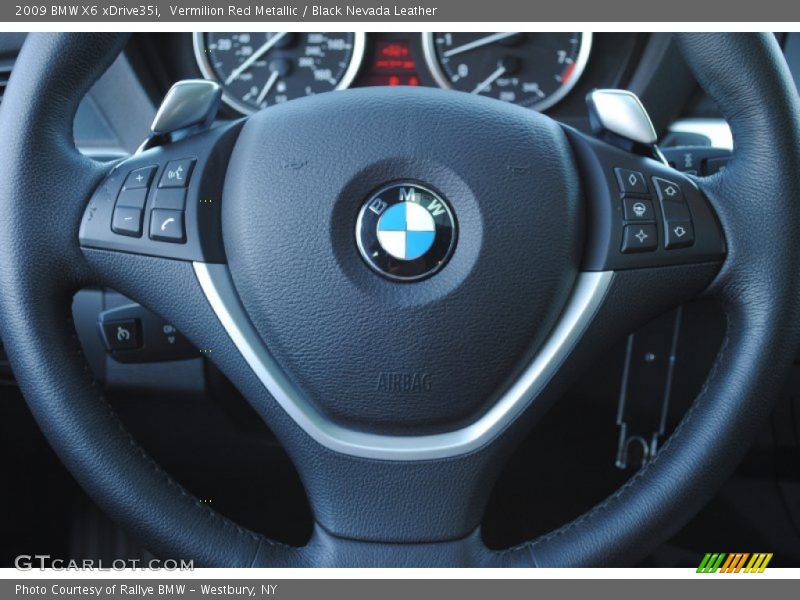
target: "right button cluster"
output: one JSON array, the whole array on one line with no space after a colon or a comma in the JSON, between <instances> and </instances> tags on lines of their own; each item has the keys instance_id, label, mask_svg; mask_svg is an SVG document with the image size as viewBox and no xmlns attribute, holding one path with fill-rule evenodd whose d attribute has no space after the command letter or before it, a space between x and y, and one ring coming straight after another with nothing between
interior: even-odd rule
<instances>
[{"instance_id":1,"label":"right button cluster","mask_svg":"<svg viewBox=\"0 0 800 600\"><path fill-rule=\"evenodd\" d=\"M685 197L679 185L668 180L658 177L653 177L652 179L660 204L663 217L664 245L666 249L689 247L694 244L694 229L690 211Z\"/></svg>"},{"instance_id":2,"label":"right button cluster","mask_svg":"<svg viewBox=\"0 0 800 600\"><path fill-rule=\"evenodd\" d=\"M663 247L668 250L693 246L695 237L692 217L684 194L679 184L660 177L652 177L651 181L656 193L659 207L654 206L653 198L647 179L642 172L617 167L615 173L622 197L622 214L624 221L620 251L624 253L650 252L658 249L660 237L663 237ZM660 236L658 224L659 219L662 224ZM656 213L660 207L661 220Z\"/></svg>"}]
</instances>

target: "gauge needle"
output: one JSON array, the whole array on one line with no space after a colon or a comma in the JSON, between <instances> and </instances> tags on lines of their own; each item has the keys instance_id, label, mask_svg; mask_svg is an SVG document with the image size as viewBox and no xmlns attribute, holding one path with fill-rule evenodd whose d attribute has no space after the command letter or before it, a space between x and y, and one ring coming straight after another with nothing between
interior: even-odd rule
<instances>
[{"instance_id":1,"label":"gauge needle","mask_svg":"<svg viewBox=\"0 0 800 600\"><path fill-rule=\"evenodd\" d=\"M442 56L448 58L461 53L506 39L513 36L518 35L518 32L500 32L489 35L449 50L445 51Z\"/></svg>"},{"instance_id":2,"label":"gauge needle","mask_svg":"<svg viewBox=\"0 0 800 600\"><path fill-rule=\"evenodd\" d=\"M267 95L277 80L279 76L279 71L272 71L272 73L260 92L256 100L256 104L260 105Z\"/></svg>"},{"instance_id":3,"label":"gauge needle","mask_svg":"<svg viewBox=\"0 0 800 600\"><path fill-rule=\"evenodd\" d=\"M483 91L506 72L506 67L501 65L491 74L485 79L479 83L471 93L474 94L478 94Z\"/></svg>"},{"instance_id":4,"label":"gauge needle","mask_svg":"<svg viewBox=\"0 0 800 600\"><path fill-rule=\"evenodd\" d=\"M229 76L225 81L225 84L228 85L238 78L243 73L287 35L287 32L280 32L272 36L247 59L243 63L233 70Z\"/></svg>"}]
</instances>

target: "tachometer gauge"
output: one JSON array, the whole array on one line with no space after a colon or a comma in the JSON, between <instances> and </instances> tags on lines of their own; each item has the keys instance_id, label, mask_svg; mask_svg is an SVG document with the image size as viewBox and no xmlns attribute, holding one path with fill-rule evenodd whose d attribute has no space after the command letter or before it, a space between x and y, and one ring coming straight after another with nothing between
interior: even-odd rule
<instances>
[{"instance_id":1,"label":"tachometer gauge","mask_svg":"<svg viewBox=\"0 0 800 600\"><path fill-rule=\"evenodd\" d=\"M194 48L199 67L205 77L219 81L223 87L223 100L237 111L247 114L268 106L300 97L348 87L356 76L364 53L365 33L320 33L292 32L227 33L194 33Z\"/></svg>"},{"instance_id":2,"label":"tachometer gauge","mask_svg":"<svg viewBox=\"0 0 800 600\"><path fill-rule=\"evenodd\" d=\"M497 33L423 33L423 45L427 63L437 83L442 87L492 97L542 111L552 106L564 97L576 84L586 65L590 51L592 33L535 33L501 32Z\"/></svg>"}]
</instances>

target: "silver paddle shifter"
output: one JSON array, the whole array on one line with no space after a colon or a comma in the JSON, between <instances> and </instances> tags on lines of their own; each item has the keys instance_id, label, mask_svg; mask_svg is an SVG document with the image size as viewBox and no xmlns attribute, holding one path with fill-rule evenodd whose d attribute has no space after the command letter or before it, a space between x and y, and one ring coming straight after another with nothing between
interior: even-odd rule
<instances>
[{"instance_id":1,"label":"silver paddle shifter","mask_svg":"<svg viewBox=\"0 0 800 600\"><path fill-rule=\"evenodd\" d=\"M150 134L140 147L139 152L166 142L172 142L210 127L216 116L223 91L219 83L204 79L191 79L177 82L170 89L165 96L152 123Z\"/></svg>"},{"instance_id":2,"label":"silver paddle shifter","mask_svg":"<svg viewBox=\"0 0 800 600\"><path fill-rule=\"evenodd\" d=\"M600 89L589 93L586 98L592 130L597 137L624 150L653 158L667 164L657 145L657 135L649 115L637 95L627 90L611 89Z\"/></svg>"}]
</instances>

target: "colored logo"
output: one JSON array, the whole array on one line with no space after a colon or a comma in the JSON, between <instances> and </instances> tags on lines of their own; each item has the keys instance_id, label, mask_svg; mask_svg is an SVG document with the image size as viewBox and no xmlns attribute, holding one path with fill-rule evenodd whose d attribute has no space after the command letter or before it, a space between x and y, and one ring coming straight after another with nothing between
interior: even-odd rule
<instances>
[{"instance_id":1,"label":"colored logo","mask_svg":"<svg viewBox=\"0 0 800 600\"><path fill-rule=\"evenodd\" d=\"M698 573L763 573L767 567L773 556L773 553L706 553L696 571Z\"/></svg>"},{"instance_id":2,"label":"colored logo","mask_svg":"<svg viewBox=\"0 0 800 600\"><path fill-rule=\"evenodd\" d=\"M371 195L362 207L356 225L356 241L361 255L371 268L388 278L401 281L416 281L429 276L441 269L450 257L455 246L456 234L456 223L450 207L441 195L429 188L413 182L399 182L385 186Z\"/></svg>"},{"instance_id":3,"label":"colored logo","mask_svg":"<svg viewBox=\"0 0 800 600\"><path fill-rule=\"evenodd\" d=\"M402 202L391 207L382 214L378 222L377 229L378 242L386 252L397 259L409 261L419 258L429 250L435 239L435 223L429 212L420 205L413 202Z\"/></svg>"}]
</instances>

